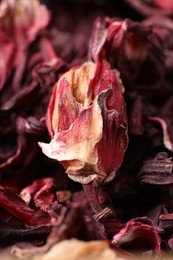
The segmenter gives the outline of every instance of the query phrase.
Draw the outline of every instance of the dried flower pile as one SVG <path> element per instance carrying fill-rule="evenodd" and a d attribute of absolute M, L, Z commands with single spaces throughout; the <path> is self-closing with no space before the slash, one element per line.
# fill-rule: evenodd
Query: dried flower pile
<path fill-rule="evenodd" d="M 0 178 L 0 244 L 2 248 L 20 243 L 26 250 L 33 247 L 46 253 L 56 243 L 72 238 L 88 241 L 95 240 L 106 240 L 114 251 L 125 257 L 133 255 L 135 251 L 141 251 L 141 258 L 173 250 L 173 162 L 172 158 L 173 148 L 173 121 L 172 117 L 173 99 L 173 1 L 150 0 L 84 1 L 70 0 L 60 1 L 16 0 L 0 0 L 0 7 Z"/>

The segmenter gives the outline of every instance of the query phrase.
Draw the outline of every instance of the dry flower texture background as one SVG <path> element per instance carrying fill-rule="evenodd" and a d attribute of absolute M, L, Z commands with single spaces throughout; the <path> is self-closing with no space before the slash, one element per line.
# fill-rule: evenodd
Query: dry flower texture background
<path fill-rule="evenodd" d="M 30 257 L 34 259 L 67 259 L 66 251 L 73 252 L 74 259 L 138 259 L 140 253 L 140 259 L 160 259 L 162 253 L 171 252 L 173 248 L 173 121 L 173 0 L 99 0 L 65 0 L 61 1 L 15 0 L 0 0 L 0 188 L 0 245 L 3 259 Z"/>

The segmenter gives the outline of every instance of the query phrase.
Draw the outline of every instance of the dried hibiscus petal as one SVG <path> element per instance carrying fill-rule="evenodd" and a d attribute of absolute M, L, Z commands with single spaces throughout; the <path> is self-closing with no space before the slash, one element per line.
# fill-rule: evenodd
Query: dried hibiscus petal
<path fill-rule="evenodd" d="M 17 126 L 17 131 L 20 133 L 26 133 L 31 134 L 38 137 L 46 135 L 47 130 L 46 128 L 45 121 L 43 120 L 38 120 L 34 117 L 31 116 L 26 119 L 21 117 L 18 118 L 16 122 Z"/>
<path fill-rule="evenodd" d="M 42 209 L 43 211 L 48 212 L 52 211 L 53 209 L 53 205 L 56 200 L 55 185 L 51 182 L 50 181 L 43 186 L 41 188 L 34 196 L 34 199 L 33 197 L 36 206 Z"/>
<path fill-rule="evenodd" d="M 18 138 L 17 143 L 17 147 L 15 153 L 10 156 L 7 157 L 6 160 L 0 163 L 0 168 L 1 170 L 5 168 L 6 169 L 10 167 L 13 167 L 22 160 L 24 156 L 24 152 L 26 144 L 26 142 L 25 138 L 21 135 L 19 135 Z"/>
<path fill-rule="evenodd" d="M 0 35 L 3 34 L 9 39 L 9 44 L 5 47 L 8 51 L 2 60 L 4 64 L 4 70 L 7 70 L 8 63 L 10 62 L 11 69 L 15 69 L 12 82 L 13 89 L 18 89 L 20 85 L 26 65 L 28 50 L 27 50 L 30 45 L 35 39 L 39 31 L 47 26 L 49 21 L 49 13 L 46 7 L 40 4 L 38 0 L 26 1 L 18 0 L 16 1 L 4 0 L 0 2 Z M 10 69 L 8 73 L 9 76 Z"/>
<path fill-rule="evenodd" d="M 38 245 L 45 243 L 45 241 L 51 230 L 51 226 L 47 225 L 35 226 L 36 227 L 21 228 L 5 223 L 1 221 L 0 222 L 0 245 L 3 247 L 15 244 L 19 242 L 27 242 L 36 245 L 40 246 Z"/>
<path fill-rule="evenodd" d="M 140 173 L 140 178 L 141 182 L 146 183 L 159 185 L 172 184 L 173 182 L 173 163 L 172 158 L 169 158 L 168 154 L 164 152 L 161 152 L 157 154 L 154 159 L 146 160 L 143 164 Z"/>
<path fill-rule="evenodd" d="M 19 195 L 10 189 L 11 188 L 1 186 L 0 189 L 0 207 L 6 210 L 19 219 L 23 221 L 25 222 L 23 223 L 29 224 L 34 215 L 34 211 L 26 205 L 24 201 L 18 196 Z"/>
<path fill-rule="evenodd" d="M 40 179 L 36 180 L 30 185 L 21 190 L 20 195 L 23 200 L 28 204 L 30 203 L 31 199 L 41 188 L 50 183 L 53 181 L 51 178 L 42 178 L 44 179 Z"/>
<path fill-rule="evenodd" d="M 148 119 L 159 124 L 160 124 L 161 128 L 162 126 L 163 136 L 163 141 L 164 145 L 168 150 L 173 151 L 173 144 L 172 139 L 170 135 L 168 126 L 167 122 L 163 119 L 159 117 L 153 117 L 151 115 Z"/>
<path fill-rule="evenodd" d="M 168 214 L 164 214 L 160 215 L 159 219 L 160 223 L 160 226 L 164 229 L 172 229 L 173 227 L 173 213 L 166 213 Z"/>
<path fill-rule="evenodd" d="M 125 225 L 120 231 L 120 232 L 113 237 L 112 243 L 118 245 L 124 249 L 133 250 L 136 248 L 143 251 L 152 250 L 160 251 L 160 247 L 161 241 L 159 236 L 157 232 L 153 227 L 151 222 L 147 218 L 143 217 L 144 218 L 140 218 L 132 219 L 128 222 Z"/>
<path fill-rule="evenodd" d="M 164 55 L 161 42 L 157 35 L 152 32 L 151 28 L 147 27 L 140 23 L 132 21 L 128 19 L 123 20 L 117 19 L 112 19 L 108 17 L 104 19 L 97 19 L 94 25 L 92 35 L 90 41 L 89 57 L 95 61 L 95 62 L 99 59 L 105 58 L 109 61 L 112 67 L 117 69 L 120 71 L 122 79 L 127 89 L 142 89 L 146 88 L 150 86 L 153 89 L 160 87 L 163 82 L 165 72 L 164 65 Z"/>
<path fill-rule="evenodd" d="M 24 88 L 19 92 L 15 93 L 15 95 L 9 99 L 0 106 L 0 115 L 9 114 L 10 112 L 18 110 L 23 109 L 24 104 L 25 105 L 25 109 L 30 107 L 32 106 L 34 101 L 34 96 L 36 99 L 36 93 L 38 93 L 38 85 L 34 80 L 32 83 Z"/>

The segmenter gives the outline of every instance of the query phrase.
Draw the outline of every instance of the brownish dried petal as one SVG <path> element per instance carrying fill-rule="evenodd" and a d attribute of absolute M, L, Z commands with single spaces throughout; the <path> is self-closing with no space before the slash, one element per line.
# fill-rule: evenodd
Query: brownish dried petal
<path fill-rule="evenodd" d="M 171 157 L 169 158 L 168 154 L 163 152 L 157 154 L 154 159 L 152 159 L 145 161 L 144 162 L 141 169 L 139 177 L 140 177 L 141 182 L 146 183 L 158 185 L 172 184 L 173 182 L 173 162 Z"/>

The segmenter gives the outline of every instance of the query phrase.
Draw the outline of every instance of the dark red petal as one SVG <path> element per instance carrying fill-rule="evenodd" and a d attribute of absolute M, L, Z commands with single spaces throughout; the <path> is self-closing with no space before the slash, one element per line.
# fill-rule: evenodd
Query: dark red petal
<path fill-rule="evenodd" d="M 1 186 L 0 187 L 0 207 L 1 207 L 9 212 L 14 216 L 23 221 L 24 223 L 29 224 L 34 215 L 34 211 L 26 205 L 24 201 L 18 196 L 18 194 L 13 191 L 9 188 Z"/>

